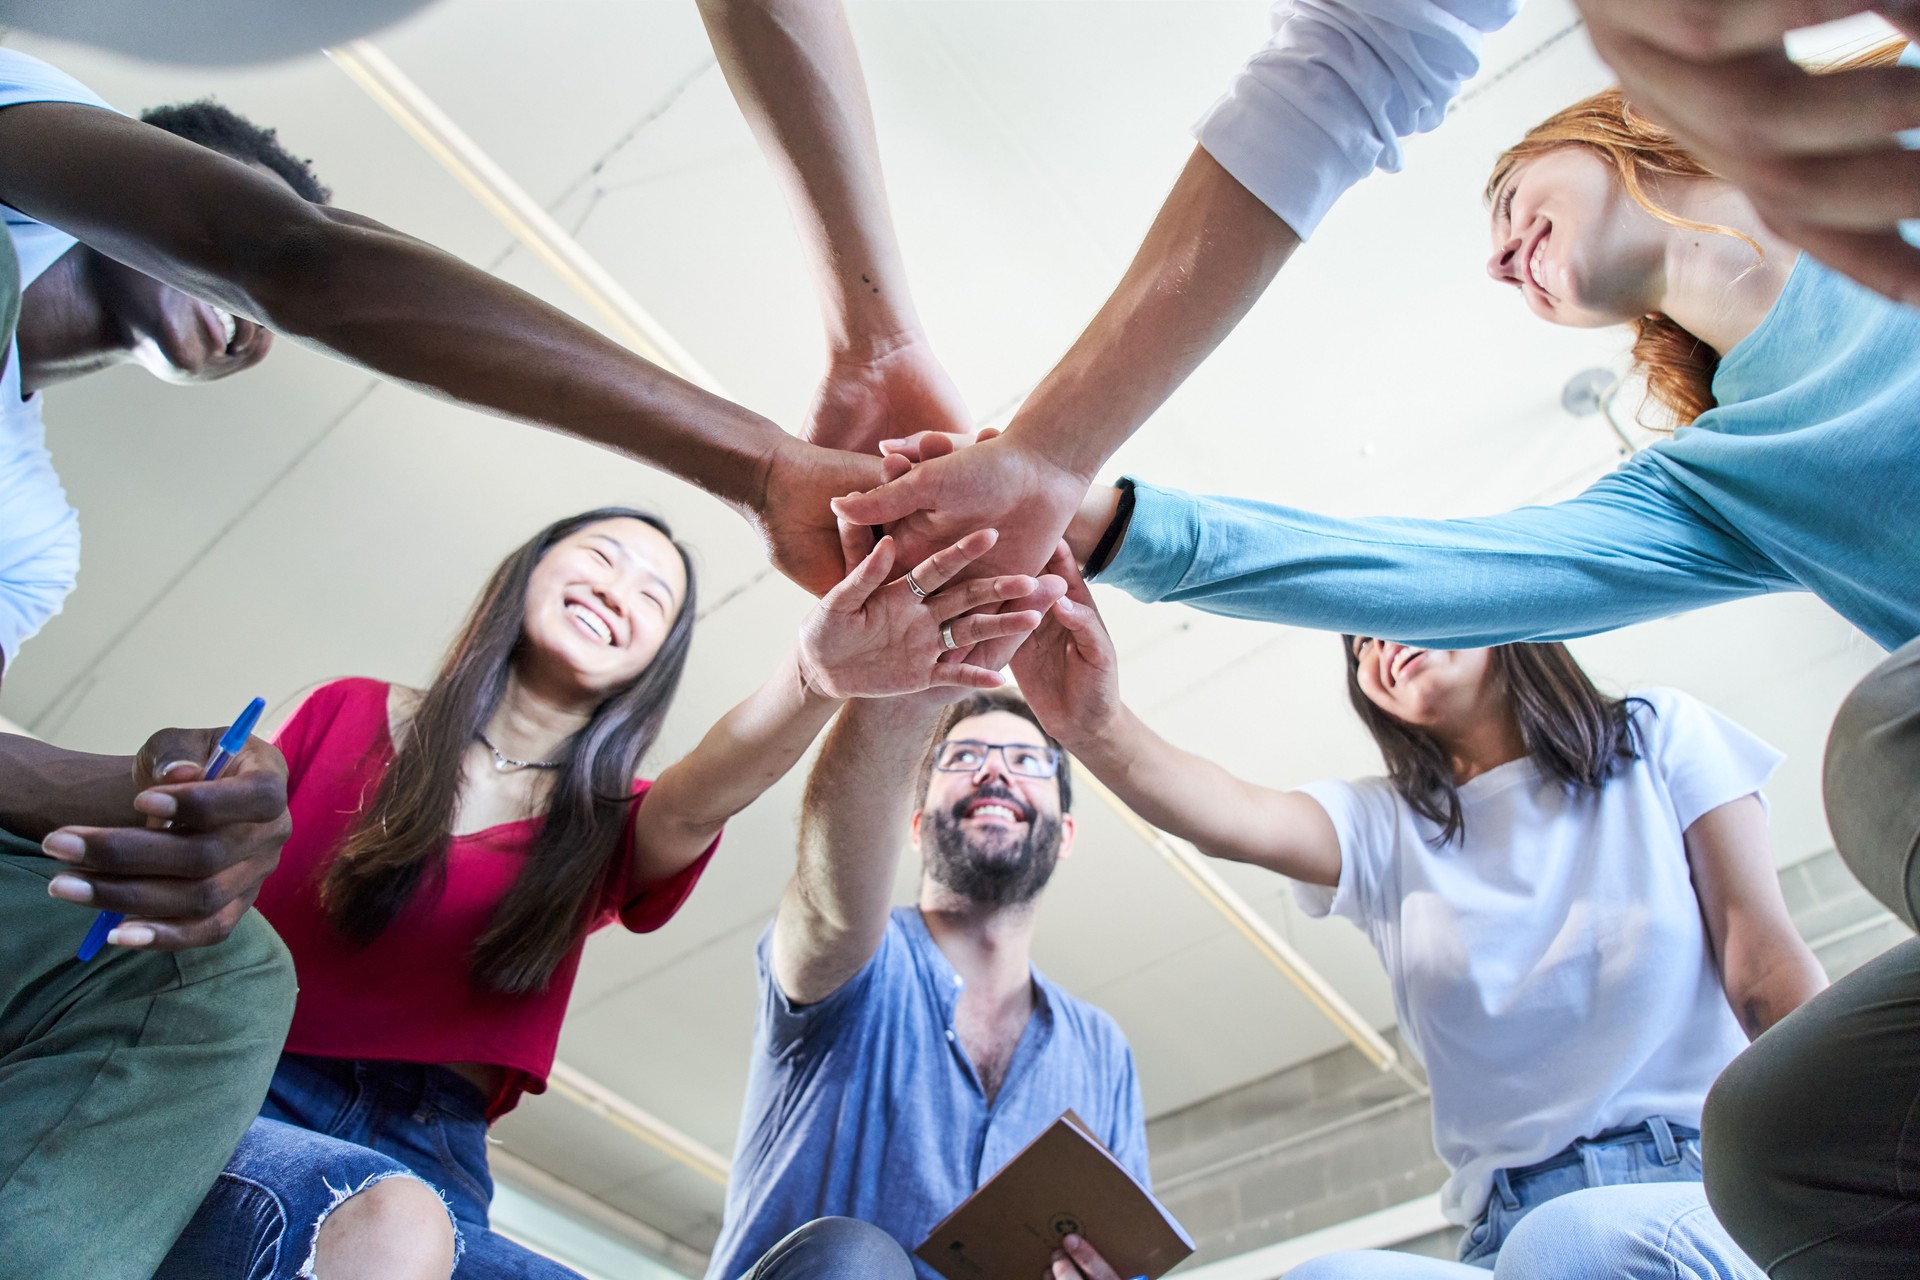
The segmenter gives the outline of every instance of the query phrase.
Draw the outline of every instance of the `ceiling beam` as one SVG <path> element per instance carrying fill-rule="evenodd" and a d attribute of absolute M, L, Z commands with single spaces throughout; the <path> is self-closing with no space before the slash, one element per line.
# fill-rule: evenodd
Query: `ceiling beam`
<path fill-rule="evenodd" d="M 645 358 L 715 394 L 727 395 L 717 381 L 576 240 L 384 53 L 368 41 L 358 40 L 328 49 L 326 55 L 436 159 L 526 246 L 597 312 L 618 339 Z"/>
<path fill-rule="evenodd" d="M 709 1256 L 649 1224 L 643 1222 L 510 1151 L 490 1144 L 489 1163 L 492 1172 L 500 1182 L 563 1213 L 571 1214 L 683 1275 L 697 1277 L 705 1273 Z"/>
<path fill-rule="evenodd" d="M 550 1089 L 723 1188 L 727 1183 L 731 1165 L 729 1159 L 643 1109 L 623 1095 L 558 1060 L 548 1075 Z"/>
<path fill-rule="evenodd" d="M 1192 844 L 1164 833 L 1138 816 L 1096 777 L 1084 769 L 1078 776 L 1118 814 L 1192 889 L 1269 962 L 1376 1067 L 1400 1076 L 1413 1090 L 1425 1095 L 1427 1085 L 1408 1069 L 1395 1047 L 1361 1017 L 1357 1010 L 1233 888 L 1226 883 Z"/>

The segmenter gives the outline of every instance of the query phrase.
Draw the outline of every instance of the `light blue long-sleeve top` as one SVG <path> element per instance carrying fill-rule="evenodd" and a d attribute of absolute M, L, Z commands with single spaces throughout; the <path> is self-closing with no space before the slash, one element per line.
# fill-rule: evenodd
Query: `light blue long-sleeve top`
<path fill-rule="evenodd" d="M 1887 301 L 1803 255 L 1762 323 L 1723 358 L 1712 385 L 1718 404 L 1689 426 L 1647 448 L 1572 500 L 1485 517 L 1456 519 L 1338 518 L 1246 499 L 1201 497 L 1140 483 L 1125 540 L 1100 578 L 1147 602 L 1178 601 L 1223 614 L 1454 648 L 1577 637 L 1749 595 L 1786 590 L 1811 590 L 1882 646 L 1892 649 L 1920 634 L 1920 312 Z"/>

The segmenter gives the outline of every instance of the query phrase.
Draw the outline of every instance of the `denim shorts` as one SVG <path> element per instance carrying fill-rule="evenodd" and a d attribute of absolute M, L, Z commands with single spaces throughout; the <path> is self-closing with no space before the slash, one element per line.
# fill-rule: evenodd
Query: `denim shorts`
<path fill-rule="evenodd" d="M 1608 1131 L 1574 1143 L 1555 1155 L 1527 1167 L 1496 1170 L 1487 1209 L 1461 1240 L 1459 1261 L 1490 1269 L 1509 1233 L 1531 1210 L 1556 1197 L 1588 1188 L 1629 1184 L 1703 1180 L 1699 1130 L 1655 1116 L 1639 1124 Z"/>
<path fill-rule="evenodd" d="M 577 1273 L 495 1234 L 488 1226 L 492 1184 L 486 1160 L 486 1099 L 470 1082 L 442 1066 L 282 1055 L 260 1115 L 155 1280 L 295 1280 L 310 1274 L 318 1224 L 348 1196 L 390 1176 L 415 1176 L 436 1190 L 449 1209 L 457 1234 L 456 1280 L 580 1280 Z"/>

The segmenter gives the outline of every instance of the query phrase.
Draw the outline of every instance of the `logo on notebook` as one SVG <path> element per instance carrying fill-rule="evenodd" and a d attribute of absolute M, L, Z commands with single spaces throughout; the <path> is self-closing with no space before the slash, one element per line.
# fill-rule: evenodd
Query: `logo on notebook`
<path fill-rule="evenodd" d="M 1069 1234 L 1076 1235 L 1081 1234 L 1081 1227 L 1075 1218 L 1066 1214 L 1055 1216 L 1050 1225 L 1057 1236 L 1064 1237 Z"/>

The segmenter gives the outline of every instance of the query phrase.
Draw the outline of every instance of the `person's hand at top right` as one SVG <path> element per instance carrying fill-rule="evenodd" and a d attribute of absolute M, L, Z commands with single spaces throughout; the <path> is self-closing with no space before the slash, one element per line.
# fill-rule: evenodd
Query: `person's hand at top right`
<path fill-rule="evenodd" d="M 1703 164 L 1743 189 L 1770 227 L 1836 269 L 1891 298 L 1920 306 L 1920 251 L 1899 238 L 1897 222 L 1920 216 L 1920 153 L 1899 150 L 1894 134 L 1920 125 L 1920 68 L 1890 67 L 1814 75 L 1788 60 L 1782 42 L 1786 32 L 1875 9 L 1911 36 L 1920 31 L 1920 3 L 1910 0 L 1875 5 L 1858 0 L 1576 0 L 1596 49 L 1618 75 L 1631 105 L 1668 129 Z"/>

